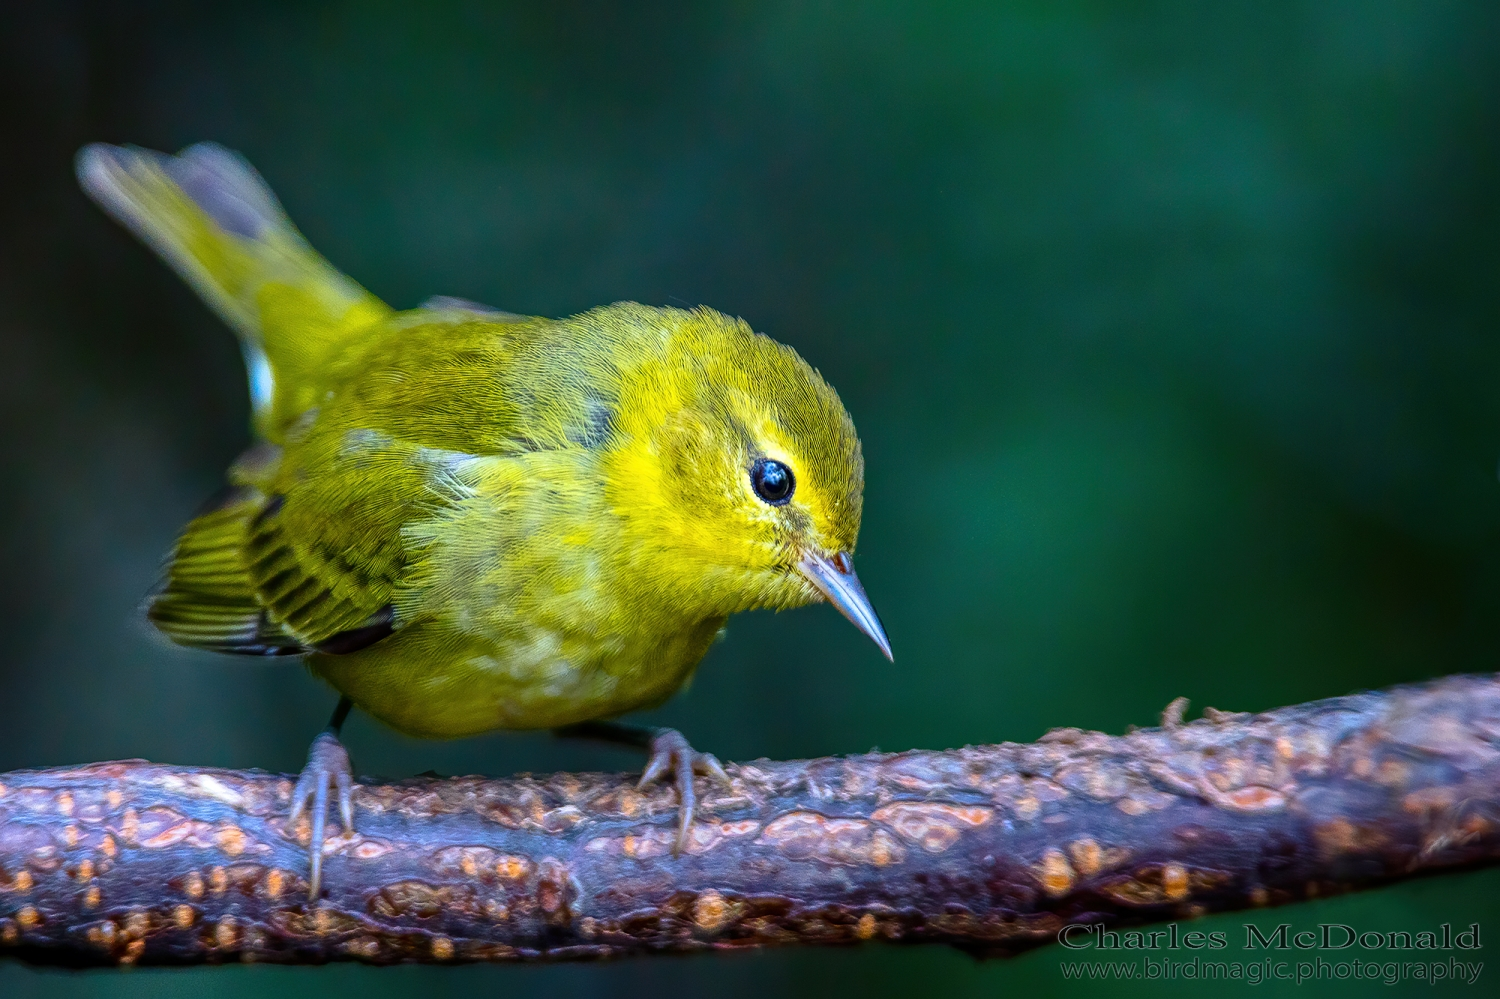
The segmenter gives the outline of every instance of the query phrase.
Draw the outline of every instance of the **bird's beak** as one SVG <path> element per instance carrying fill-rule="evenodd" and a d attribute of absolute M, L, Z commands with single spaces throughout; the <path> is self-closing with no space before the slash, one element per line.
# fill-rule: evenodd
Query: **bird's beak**
<path fill-rule="evenodd" d="M 798 565 L 801 572 L 827 599 L 837 609 L 861 631 L 875 642 L 886 657 L 893 661 L 890 645 L 881 623 L 854 570 L 851 555 L 842 552 L 830 558 L 816 553 L 805 555 Z"/>

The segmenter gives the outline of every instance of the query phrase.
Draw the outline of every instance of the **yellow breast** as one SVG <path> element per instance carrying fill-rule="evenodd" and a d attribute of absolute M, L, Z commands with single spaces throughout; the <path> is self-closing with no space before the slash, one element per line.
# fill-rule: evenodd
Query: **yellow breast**
<path fill-rule="evenodd" d="M 427 737 L 459 737 L 502 728 L 543 728 L 614 715 L 662 702 L 686 681 L 724 623 L 723 616 L 694 615 L 671 591 L 645 584 L 622 545 L 617 518 L 611 512 L 590 451 L 571 449 L 472 460 L 450 474 L 449 495 L 434 516 L 406 529 L 415 567 L 395 597 L 400 629 L 388 639 L 350 655 L 309 657 L 312 669 L 368 712 L 405 733 Z"/>

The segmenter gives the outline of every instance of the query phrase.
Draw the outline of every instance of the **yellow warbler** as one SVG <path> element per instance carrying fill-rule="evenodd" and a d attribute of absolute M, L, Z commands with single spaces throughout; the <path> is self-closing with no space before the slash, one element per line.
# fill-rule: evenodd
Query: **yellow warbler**
<path fill-rule="evenodd" d="M 298 656 L 343 695 L 329 729 L 317 738 L 293 797 L 292 818 L 312 806 L 311 894 L 318 897 L 327 794 L 334 786 L 345 826 L 353 828 L 352 772 L 337 732 L 352 703 L 400 731 L 427 737 L 459 737 L 496 729 L 560 728 L 631 739 L 629 730 L 600 721 L 662 702 L 686 681 L 730 614 L 750 608 L 795 606 L 827 598 L 890 655 L 886 636 L 852 568 L 862 504 L 863 462 L 854 426 L 835 393 L 794 351 L 709 308 L 681 311 L 622 302 L 564 319 L 519 316 L 449 297 L 397 312 L 337 271 L 302 239 L 256 172 L 235 153 L 205 142 L 172 156 L 132 147 L 89 145 L 78 154 L 78 176 L 88 194 L 164 258 L 239 335 L 249 370 L 256 442 L 228 471 L 229 486 L 185 527 L 146 613 L 176 642 L 223 652 Z M 636 736 L 652 753 L 642 782 L 672 773 L 680 796 L 679 849 L 690 829 L 694 771 L 724 778 L 718 763 L 668 728 Z"/>

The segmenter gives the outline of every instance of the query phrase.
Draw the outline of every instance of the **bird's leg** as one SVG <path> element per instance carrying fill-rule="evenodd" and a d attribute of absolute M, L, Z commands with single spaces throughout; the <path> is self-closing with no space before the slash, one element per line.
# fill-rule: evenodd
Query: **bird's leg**
<path fill-rule="evenodd" d="M 678 833 L 674 845 L 674 855 L 680 855 L 686 846 L 696 806 L 696 798 L 693 779 L 694 774 L 709 776 L 728 784 L 729 779 L 716 756 L 696 751 L 681 733 L 671 728 L 642 726 L 614 721 L 589 721 L 554 729 L 554 733 L 561 736 L 589 738 L 639 747 L 648 751 L 648 761 L 637 787 L 641 788 L 671 773 L 680 801 Z"/>
<path fill-rule="evenodd" d="M 349 697 L 341 697 L 326 729 L 315 738 L 310 748 L 308 759 L 292 792 L 292 807 L 288 817 L 288 826 L 294 825 L 311 803 L 309 902 L 317 903 L 321 887 L 321 871 L 329 787 L 330 783 L 337 786 L 339 808 L 346 833 L 354 833 L 352 798 L 353 771 L 350 757 L 339 739 L 339 732 L 353 704 Z"/>
<path fill-rule="evenodd" d="M 696 751 L 679 731 L 669 728 L 656 728 L 650 737 L 647 764 L 637 788 L 643 788 L 670 773 L 679 795 L 680 811 L 678 831 L 674 844 L 674 855 L 680 855 L 686 847 L 696 806 L 693 776 L 699 774 L 712 777 L 728 785 L 729 779 L 716 757 L 711 754 Z"/>

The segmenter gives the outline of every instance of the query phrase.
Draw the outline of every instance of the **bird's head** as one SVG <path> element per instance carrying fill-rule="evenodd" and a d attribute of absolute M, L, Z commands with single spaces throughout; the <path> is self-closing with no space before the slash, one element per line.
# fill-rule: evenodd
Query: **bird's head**
<path fill-rule="evenodd" d="M 861 521 L 864 457 L 852 422 L 834 390 L 793 350 L 711 309 L 665 310 L 664 351 L 629 380 L 619 402 L 616 428 L 626 443 L 613 457 L 609 476 L 612 505 L 631 522 L 630 530 L 663 582 L 704 601 L 700 609 L 719 615 L 759 607 L 787 608 L 826 599 L 891 656 L 884 630 L 854 571 L 852 559 Z"/>

